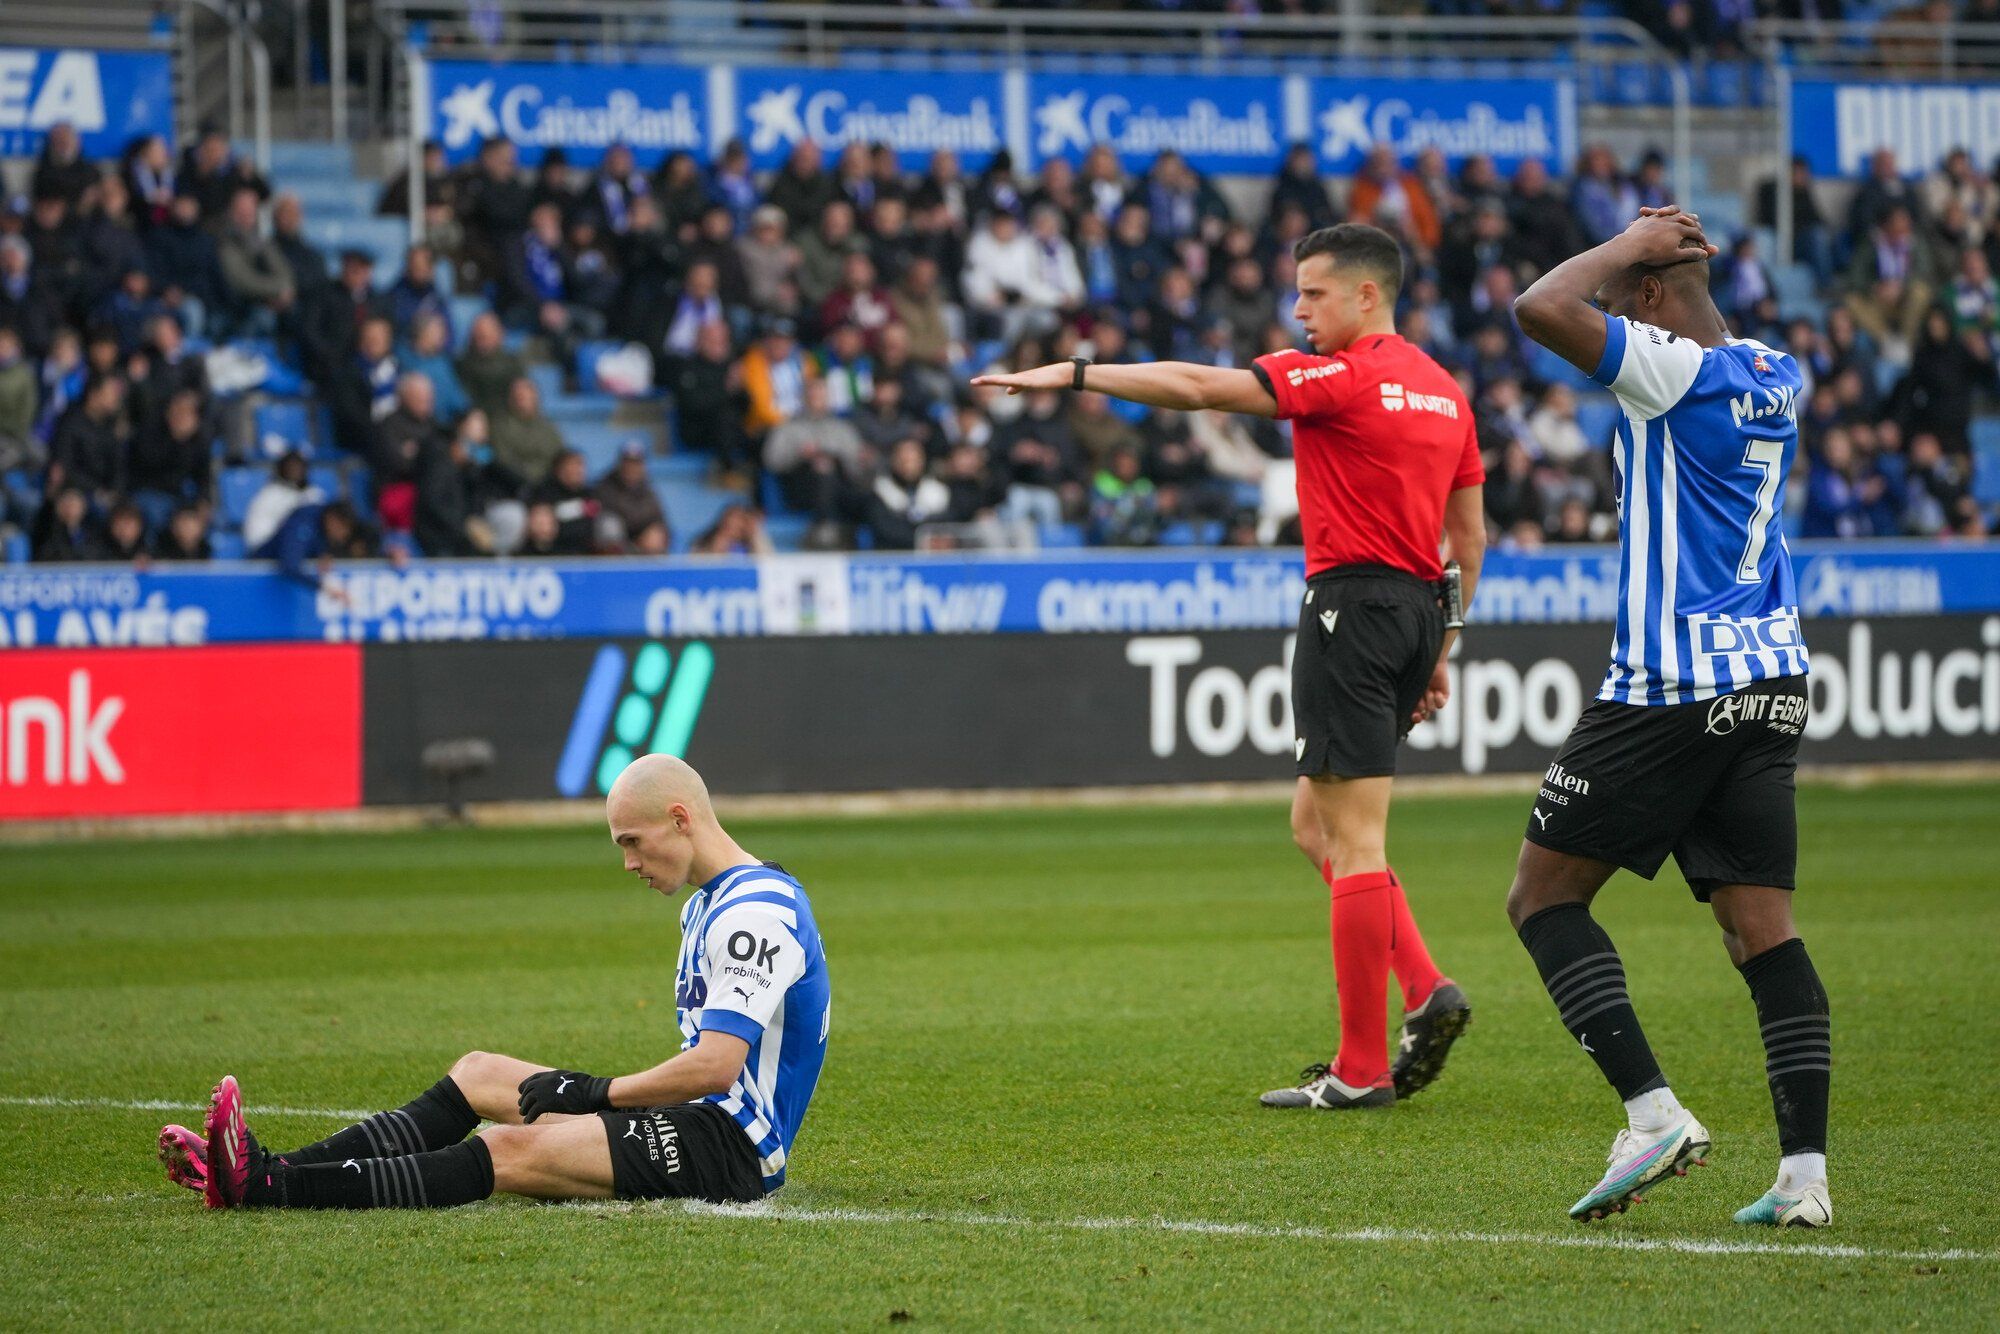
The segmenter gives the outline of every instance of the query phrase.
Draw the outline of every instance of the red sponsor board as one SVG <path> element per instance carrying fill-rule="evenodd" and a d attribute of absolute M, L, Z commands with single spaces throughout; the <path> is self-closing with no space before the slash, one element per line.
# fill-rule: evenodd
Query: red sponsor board
<path fill-rule="evenodd" d="M 0 655 L 0 819 L 321 809 L 357 806 L 360 800 L 362 663 L 359 647 L 339 645 L 271 645 L 231 647 L 18 652 Z"/>

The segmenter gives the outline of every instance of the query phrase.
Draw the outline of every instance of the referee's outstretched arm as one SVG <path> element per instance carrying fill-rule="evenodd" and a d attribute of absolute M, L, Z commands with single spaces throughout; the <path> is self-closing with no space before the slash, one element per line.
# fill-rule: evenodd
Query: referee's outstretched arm
<path fill-rule="evenodd" d="M 1594 371 L 1603 357 L 1606 343 L 1605 317 L 1597 299 L 1605 284 L 1630 273 L 1636 267 L 1662 268 L 1685 262 L 1704 260 L 1719 252 L 1701 232 L 1698 215 L 1671 206 L 1646 210 L 1621 234 L 1560 264 L 1531 285 L 1515 302 L 1514 313 L 1524 334 L 1586 372 Z"/>
<path fill-rule="evenodd" d="M 972 385 L 1002 387 L 1011 395 L 1030 390 L 1062 390 L 1081 388 L 1148 405 L 1179 410 L 1208 409 L 1276 418 L 1279 404 L 1255 373 L 1249 370 L 1217 368 L 1194 363 L 1168 361 L 1134 365 L 1112 364 L 1084 364 L 1066 361 L 1015 373 L 974 376 Z"/>

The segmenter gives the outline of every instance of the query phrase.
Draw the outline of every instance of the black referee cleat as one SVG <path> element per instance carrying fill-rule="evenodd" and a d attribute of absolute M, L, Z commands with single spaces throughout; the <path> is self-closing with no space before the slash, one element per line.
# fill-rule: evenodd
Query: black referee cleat
<path fill-rule="evenodd" d="M 1441 1075 L 1450 1047 L 1469 1025 L 1471 1010 L 1462 990 L 1454 982 L 1442 981 L 1418 1008 L 1405 1014 L 1398 1042 L 1398 1055 L 1391 1070 L 1397 1099 L 1404 1099 L 1426 1088 Z"/>

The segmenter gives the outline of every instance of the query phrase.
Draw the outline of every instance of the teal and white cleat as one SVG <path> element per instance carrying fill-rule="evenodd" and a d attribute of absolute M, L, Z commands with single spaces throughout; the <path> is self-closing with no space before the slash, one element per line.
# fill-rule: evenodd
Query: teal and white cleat
<path fill-rule="evenodd" d="M 1613 1144 L 1607 1172 L 1597 1185 L 1568 1210 L 1572 1220 L 1594 1221 L 1624 1210 L 1633 1202 L 1643 1202 L 1638 1192 L 1659 1181 L 1675 1176 L 1685 1176 L 1691 1166 L 1704 1165 L 1711 1145 L 1710 1133 L 1690 1115 L 1664 1134 L 1639 1137 L 1628 1128 L 1620 1131 Z"/>
<path fill-rule="evenodd" d="M 1800 1227 L 1817 1228 L 1831 1226 L 1832 1212 L 1826 1183 L 1822 1181 L 1808 1184 L 1797 1195 L 1784 1195 L 1774 1189 L 1752 1204 L 1736 1212 L 1733 1220 L 1740 1224 L 1779 1227 Z"/>

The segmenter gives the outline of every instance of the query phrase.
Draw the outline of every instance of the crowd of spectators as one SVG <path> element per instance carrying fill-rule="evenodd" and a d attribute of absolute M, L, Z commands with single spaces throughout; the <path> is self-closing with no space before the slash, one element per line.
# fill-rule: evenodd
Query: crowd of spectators
<path fill-rule="evenodd" d="M 1102 362 L 1175 358 L 1233 367 L 1301 340 L 1292 316 L 1293 242 L 1339 219 L 1376 223 L 1400 235 L 1411 258 L 1398 327 L 1457 374 L 1477 412 L 1495 534 L 1517 545 L 1608 540 L 1616 531 L 1606 429 L 1586 429 L 1579 386 L 1535 355 L 1512 320 L 1511 301 L 1539 273 L 1672 197 L 1658 154 L 1627 164 L 1593 144 L 1564 180 L 1533 159 L 1505 175 L 1480 156 L 1452 171 L 1434 148 L 1405 161 L 1378 147 L 1350 181 L 1323 179 L 1309 147 L 1295 146 L 1250 210 L 1168 150 L 1135 175 L 1107 147 L 1024 174 L 1003 153 L 974 173 L 945 151 L 911 174 L 887 146 L 852 143 L 829 158 L 809 142 L 761 179 L 738 143 L 709 163 L 681 153 L 647 164 L 621 146 L 585 172 L 551 151 L 529 172 L 502 138 L 454 170 L 434 144 L 424 158 L 428 244 L 412 247 L 391 283 L 363 250 L 327 257 L 308 241 L 304 212 L 208 132 L 177 156 L 163 140 L 143 140 L 118 165 L 86 162 L 66 125 L 51 133 L 22 205 L 0 210 L 0 473 L 41 478 L 37 503 L 0 492 L 0 519 L 29 532 L 36 559 L 185 560 L 209 555 L 220 408 L 200 349 L 261 339 L 299 366 L 331 420 L 326 456 L 366 464 L 366 490 L 348 501 L 319 490 L 303 456 L 279 458 L 244 522 L 244 546 L 301 574 L 336 555 L 563 555 L 768 550 L 761 507 L 805 515 L 809 547 L 1001 545 L 1063 530 L 1102 544 L 1295 542 L 1287 428 L 1255 419 L 1149 410 L 1091 394 L 1009 396 L 967 386 L 971 374 L 1087 354 Z M 1807 377 L 1794 522 L 1806 535 L 1981 534 L 1988 522 L 1971 496 L 1968 425 L 2000 344 L 2000 183 L 1961 152 L 1915 180 L 1879 154 L 1843 220 L 1830 219 L 1802 164 L 1792 178 L 1798 251 L 1830 295 L 1824 320 L 1784 320 L 1775 278 L 1752 235 L 1733 239 L 1713 266 L 1717 299 L 1737 332 L 1795 352 Z M 553 359 L 574 382 L 578 345 L 604 336 L 635 347 L 670 406 L 673 447 L 709 456 L 712 481 L 741 495 L 708 532 L 675 538 L 647 470 L 653 442 L 640 433 L 596 479 L 546 410 L 530 359 Z M 485 308 L 459 329 L 448 292 L 484 294 Z M 408 207 L 407 181 L 383 191 L 384 213 Z"/>

